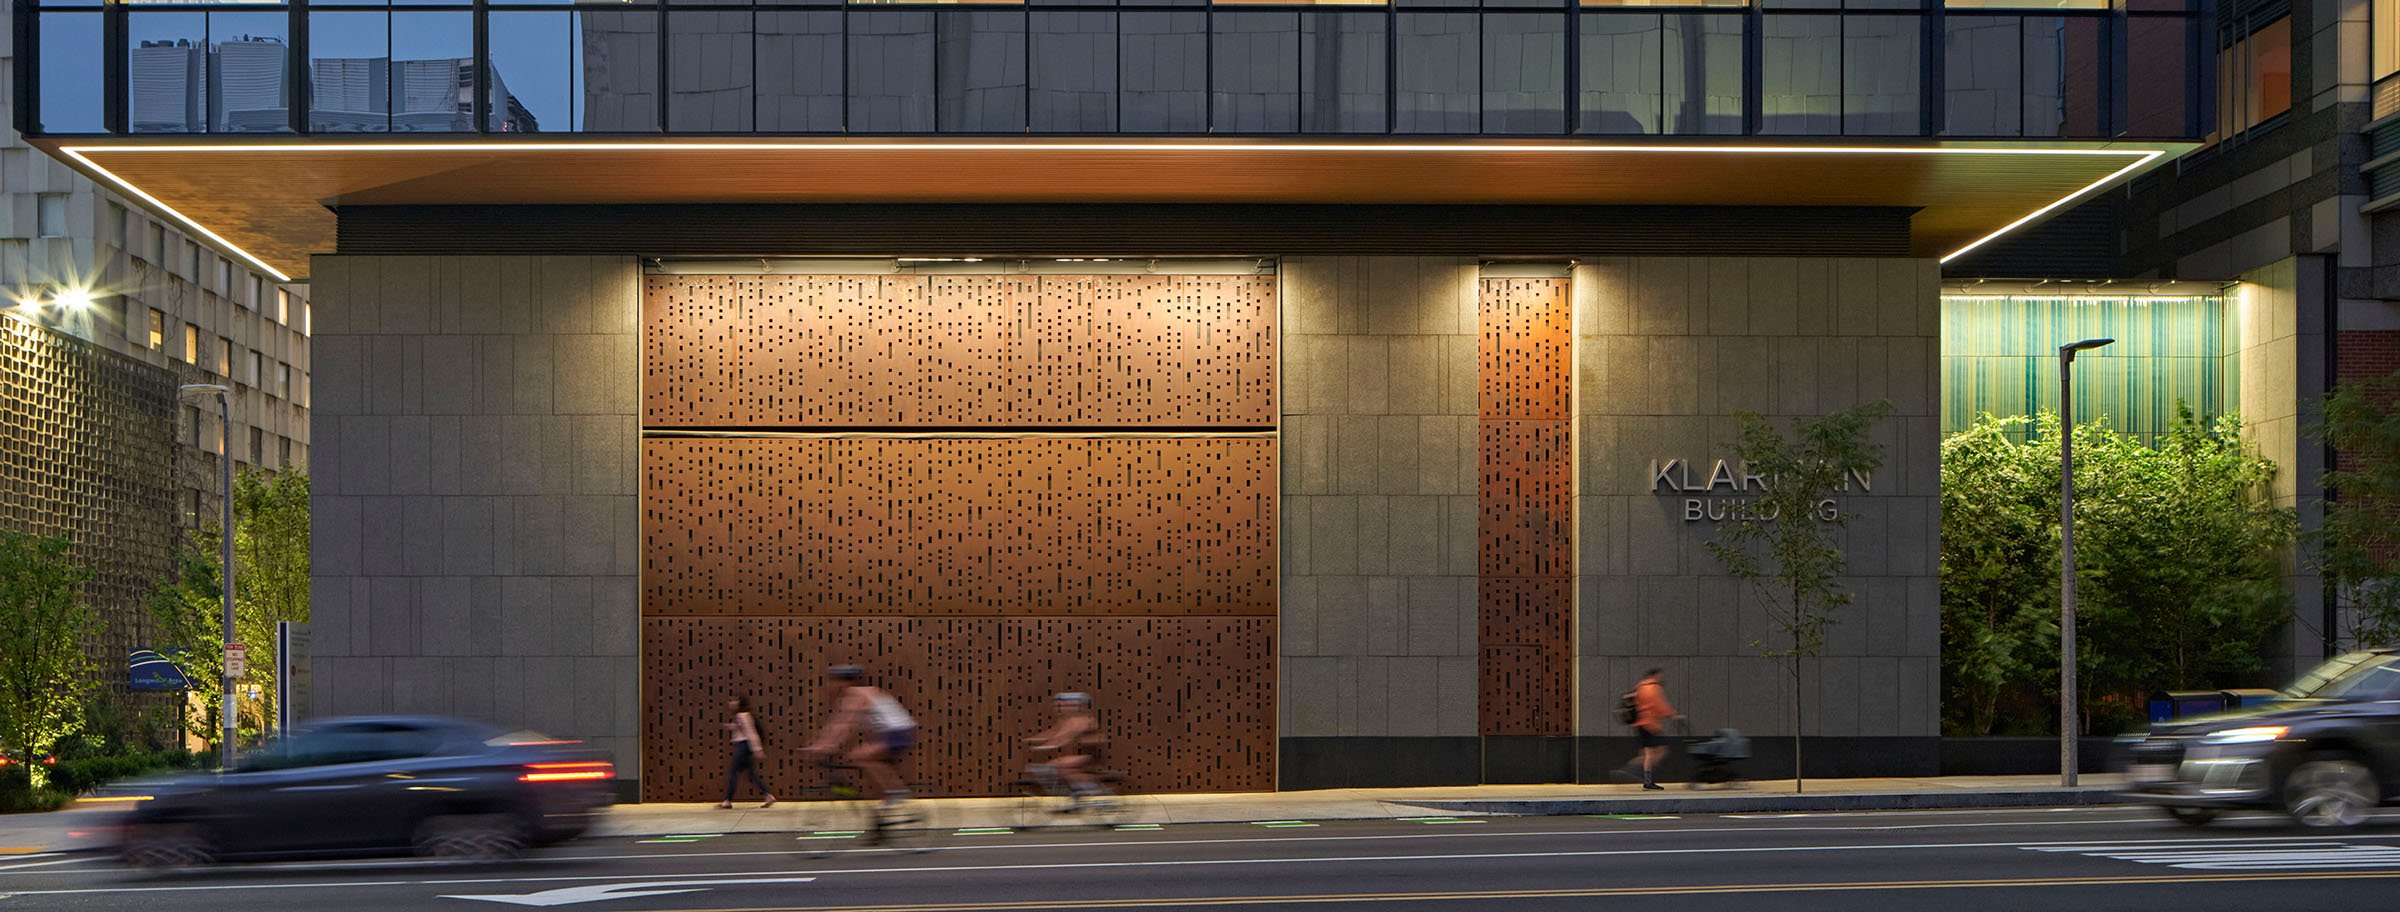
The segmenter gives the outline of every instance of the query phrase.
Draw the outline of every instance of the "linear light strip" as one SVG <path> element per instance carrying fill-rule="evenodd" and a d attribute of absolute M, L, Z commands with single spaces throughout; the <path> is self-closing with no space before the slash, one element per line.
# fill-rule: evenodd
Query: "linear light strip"
<path fill-rule="evenodd" d="M 2168 153 L 2158 149 L 2100 149 L 1826 146 L 1505 145 L 1321 143 L 1304 144 L 1210 143 L 1123 144 L 1119 143 L 858 143 L 525 142 L 517 143 L 196 144 L 119 146 L 61 146 L 60 152 L 108 181 L 285 283 L 291 277 L 92 160 L 87 150 L 111 154 L 221 152 L 289 153 L 294 152 L 455 152 L 494 155 L 523 151 L 580 151 L 841 152 L 950 151 L 1229 152 L 1461 153 L 1610 154 L 1649 153 L 1692 154 L 1915 155 L 1991 155 L 2080 157 L 2137 156 L 2133 162 L 1945 255 L 1939 261 L 1945 264 L 2045 215 L 2143 169 Z"/>
<path fill-rule="evenodd" d="M 1939 262 L 1944 264 L 2072 202 L 2145 168 L 2166 153 L 2162 150 L 2151 150 L 2134 162 L 2006 225 L 1940 258 Z"/>
<path fill-rule="evenodd" d="M 264 261 L 241 246 L 237 245 L 85 156 L 81 147 L 62 147 L 61 152 L 101 176 L 109 183 L 125 192 L 142 200 L 181 225 L 210 239 L 222 249 L 230 250 L 252 265 L 272 275 L 278 283 L 291 283 L 292 277 Z M 199 281 L 200 277 L 195 276 L 193 281 Z"/>

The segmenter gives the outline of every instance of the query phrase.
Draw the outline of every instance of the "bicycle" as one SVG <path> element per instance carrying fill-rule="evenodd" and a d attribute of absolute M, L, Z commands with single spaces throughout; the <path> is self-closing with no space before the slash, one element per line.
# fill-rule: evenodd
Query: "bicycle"
<path fill-rule="evenodd" d="M 1050 825 L 1059 817 L 1074 815 L 1083 823 L 1100 828 L 1112 828 L 1124 815 L 1122 796 L 1127 775 L 1121 770 L 1097 768 L 1088 769 L 1086 773 L 1101 789 L 1100 794 L 1077 796 L 1063 776 L 1051 770 L 1034 755 L 1038 752 L 1027 750 L 1028 758 L 1021 776 L 1008 786 L 1019 796 L 1017 819 L 1021 827 L 1028 828 Z M 1095 764 L 1099 758 L 1096 746 L 1093 750 Z"/>
<path fill-rule="evenodd" d="M 832 841 L 857 837 L 862 845 L 911 854 L 931 851 L 939 830 L 932 821 L 932 804 L 912 798 L 888 807 L 879 799 L 869 798 L 859 784 L 861 771 L 852 763 L 830 760 L 818 764 L 826 775 L 825 783 L 814 790 L 822 795 L 811 802 L 825 804 L 822 820 L 830 826 L 799 838 L 812 841 L 811 857 L 822 857 L 832 851 L 827 846 Z M 924 785 L 910 782 L 911 791 L 921 791 Z"/>

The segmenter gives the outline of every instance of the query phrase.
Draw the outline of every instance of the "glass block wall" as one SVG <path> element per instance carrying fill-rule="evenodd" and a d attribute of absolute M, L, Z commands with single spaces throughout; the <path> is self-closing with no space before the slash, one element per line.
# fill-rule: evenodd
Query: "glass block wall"
<path fill-rule="evenodd" d="M 2173 424 L 2179 402 L 2206 419 L 2227 412 L 2234 401 L 2236 365 L 2226 297 L 2218 296 L 1995 296 L 1945 295 L 1942 302 L 1941 355 L 1941 418 L 1945 435 L 1969 426 L 1978 414 L 2021 415 L 2059 408 L 2058 345 L 2087 338 L 2115 338 L 2113 346 L 2079 354 L 2075 364 L 2075 401 L 2078 420 L 2100 419 L 2152 442 Z"/>

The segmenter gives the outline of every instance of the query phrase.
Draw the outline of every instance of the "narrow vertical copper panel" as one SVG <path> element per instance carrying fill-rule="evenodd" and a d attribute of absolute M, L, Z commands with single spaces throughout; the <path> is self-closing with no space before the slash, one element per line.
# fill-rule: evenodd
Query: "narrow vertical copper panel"
<path fill-rule="evenodd" d="M 1489 278 L 1479 281 L 1479 416 L 1486 420 L 1520 419 L 1561 421 L 1570 419 L 1572 315 L 1566 278 Z"/>
<path fill-rule="evenodd" d="M 1023 275 L 749 276 L 653 275 L 647 281 L 644 306 L 645 427 L 1008 427 L 1012 426 L 1269 427 L 1277 420 L 1274 380 L 1277 311 L 1273 276 L 1027 276 Z"/>
<path fill-rule="evenodd" d="M 818 675 L 832 662 L 858 662 L 902 702 L 922 726 L 920 748 L 901 772 L 942 795 L 998 795 L 1022 768 L 1021 739 L 1046 725 L 1050 695 L 1067 689 L 1088 692 L 1112 744 L 1105 762 L 1128 773 L 1131 788 L 1144 792 L 1272 789 L 1275 700 L 1272 618 L 652 618 L 644 621 L 643 799 L 650 801 L 717 800 L 721 795 L 727 751 L 722 700 L 745 695 L 755 704 L 769 750 L 763 767 L 771 787 L 788 790 L 809 779 L 796 750 L 823 723 L 829 696 Z"/>
<path fill-rule="evenodd" d="M 1479 731 L 1486 735 L 1570 735 L 1573 727 L 1571 349 L 1572 322 L 1566 279 L 1484 279 L 1479 284 Z"/>
<path fill-rule="evenodd" d="M 1069 437 L 948 438 L 652 438 L 644 441 L 644 614 L 651 617 L 726 615 L 1273 615 L 1276 611 L 1276 448 L 1264 437 Z"/>

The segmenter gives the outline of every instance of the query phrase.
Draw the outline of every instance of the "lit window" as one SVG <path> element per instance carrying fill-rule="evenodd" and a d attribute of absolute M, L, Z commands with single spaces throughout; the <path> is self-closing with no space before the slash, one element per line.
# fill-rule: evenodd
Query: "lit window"
<path fill-rule="evenodd" d="M 225 338 L 220 338 L 220 349 L 216 372 L 219 376 L 230 377 L 232 372 L 232 367 L 234 346 L 232 340 Z"/>
<path fill-rule="evenodd" d="M 278 288 L 275 293 L 275 320 L 280 324 L 289 324 L 289 312 L 290 294 L 288 289 Z"/>
<path fill-rule="evenodd" d="M 2284 16 L 2245 31 L 2243 22 L 2230 23 L 2222 33 L 2218 55 L 2219 83 L 2217 138 L 2223 138 L 2252 128 L 2290 110 L 2292 62 L 2290 17 Z"/>
<path fill-rule="evenodd" d="M 154 308 L 147 310 L 148 335 L 147 347 L 154 350 L 163 349 L 165 334 L 165 322 L 164 313 Z"/>
<path fill-rule="evenodd" d="M 2379 80 L 2400 71 L 2400 0 L 2374 0 L 2372 7 L 2372 78 Z"/>
<path fill-rule="evenodd" d="M 185 323 L 184 328 L 183 352 L 182 357 L 186 362 L 197 364 L 200 356 L 199 328 L 195 324 Z"/>
<path fill-rule="evenodd" d="M 37 228 L 39 237 L 64 237 L 67 233 L 67 196 L 63 194 L 40 194 L 38 200 Z"/>

